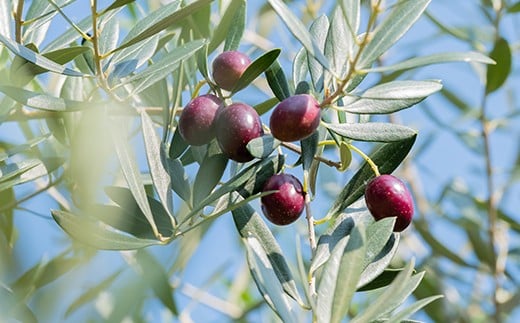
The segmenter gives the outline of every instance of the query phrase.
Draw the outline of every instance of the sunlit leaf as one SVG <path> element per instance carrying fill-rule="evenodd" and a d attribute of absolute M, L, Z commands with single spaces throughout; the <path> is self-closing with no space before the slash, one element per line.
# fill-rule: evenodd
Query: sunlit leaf
<path fill-rule="evenodd" d="M 326 15 L 321 15 L 314 21 L 310 27 L 310 34 L 314 43 L 318 48 L 320 52 L 324 52 L 326 41 L 327 36 L 327 32 L 329 28 L 329 21 Z M 307 51 L 307 60 L 309 67 L 309 71 L 311 76 L 312 82 L 314 89 L 318 92 L 322 92 L 324 85 L 324 69 L 320 62 L 313 58 L 313 56 L 309 54 L 309 51 Z"/>
<path fill-rule="evenodd" d="M 187 17 L 205 6 L 214 0 L 197 0 L 176 11 L 164 18 L 160 20 L 144 30 L 140 31 L 137 35 L 127 40 L 115 50 L 121 50 L 148 38 L 164 30 L 169 27 L 173 24 Z"/>
<path fill-rule="evenodd" d="M 418 134 L 416 130 L 401 125 L 390 123 L 377 123 L 373 123 L 329 124 L 325 124 L 326 127 L 332 131 L 346 138 L 359 141 L 391 142 L 400 141 L 414 137 Z"/>
<path fill-rule="evenodd" d="M 470 52 L 451 52 L 435 54 L 412 58 L 403 62 L 385 66 L 369 68 L 366 68 L 362 71 L 366 73 L 404 70 L 435 64 L 454 62 L 471 62 L 489 64 L 494 64 L 494 61 L 481 53 L 468 51 Z"/>
<path fill-rule="evenodd" d="M 2 35 L 5 37 L 11 37 L 11 1 L 9 0 L 0 0 L 0 19 L 3 23 L 0 24 L 0 35 Z"/>
<path fill-rule="evenodd" d="M 0 42 L 4 44 L 10 51 L 19 56 L 46 70 L 60 74 L 65 75 L 71 76 L 86 77 L 84 74 L 70 69 L 51 60 L 42 55 L 35 52 L 17 43 L 1 34 L 0 35 Z"/>
<path fill-rule="evenodd" d="M 102 14 L 109 11 L 126 5 L 134 2 L 136 0 L 115 0 L 114 2 L 110 4 L 107 8 L 102 11 Z"/>
<path fill-rule="evenodd" d="M 369 68 L 375 60 L 383 54 L 399 40 L 411 27 L 424 11 L 430 2 L 430 0 L 417 0 L 413 1 L 399 1 L 393 6 L 391 11 L 380 24 L 379 23 L 370 38 L 370 42 L 366 46 L 361 55 L 358 67 L 361 68 Z"/>
<path fill-rule="evenodd" d="M 277 13 L 278 15 L 286 25 L 289 30 L 300 43 L 304 46 L 308 53 L 310 55 L 318 61 L 324 68 L 329 69 L 329 64 L 327 60 L 317 44 L 313 41 L 312 37 L 304 25 L 299 18 L 295 16 L 293 12 L 289 9 L 283 1 L 279 0 L 267 0 L 270 4 Z"/>
<path fill-rule="evenodd" d="M 246 20 L 246 0 L 241 0 L 238 7 L 231 20 L 232 23 L 227 33 L 224 46 L 224 51 L 237 50 L 240 44 L 241 39 L 244 32 Z"/>
<path fill-rule="evenodd" d="M 246 2 L 243 0 L 232 0 L 226 8 L 222 16 L 219 21 L 219 24 L 215 27 L 213 35 L 209 43 L 208 48 L 208 52 L 211 53 L 227 38 L 229 31 L 232 27 L 235 22 L 233 19 L 237 12 L 239 12 Z"/>
<path fill-rule="evenodd" d="M 358 97 L 344 97 L 345 105 L 336 108 L 352 113 L 363 114 L 381 114 L 392 113 L 412 106 L 420 102 L 432 94 L 438 91 L 442 88 L 442 84 L 438 81 L 395 81 L 375 86 L 367 90 Z"/>

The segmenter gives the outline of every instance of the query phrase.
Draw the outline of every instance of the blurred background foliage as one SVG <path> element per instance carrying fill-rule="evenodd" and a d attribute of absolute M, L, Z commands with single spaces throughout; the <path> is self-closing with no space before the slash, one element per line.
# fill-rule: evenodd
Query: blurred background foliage
<path fill-rule="evenodd" d="M 394 259 L 393 267 L 398 268 L 415 256 L 417 271 L 426 271 L 426 275 L 414 294 L 417 299 L 439 294 L 446 296 L 422 310 L 417 319 L 435 322 L 515 322 L 520 320 L 520 189 L 519 102 L 520 2 L 511 0 L 463 1 L 434 0 L 416 26 L 377 63 L 387 65 L 408 58 L 447 51 L 475 50 L 490 55 L 498 64 L 491 66 L 456 63 L 373 75 L 365 82 L 372 84 L 399 79 L 443 79 L 444 89 L 414 109 L 383 117 L 387 121 L 410 125 L 420 131 L 416 145 L 398 172 L 408 183 L 415 197 L 417 211 L 413 226 L 402 235 L 399 256 Z M 26 321 L 36 316 L 41 322 L 98 320 L 121 321 L 126 317 L 136 321 L 170 321 L 175 316 L 184 321 L 269 321 L 274 319 L 254 286 L 232 221 L 227 216 L 199 227 L 167 247 L 153 247 L 134 252 L 96 251 L 70 240 L 47 211 L 90 199 L 85 193 L 97 191 L 89 186 L 121 181 L 121 178 L 104 179 L 103 169 L 110 162 L 102 158 L 111 148 L 105 140 L 104 126 L 84 118 L 77 129 L 66 129 L 60 119 L 41 111 L 23 114 L 11 112 L 11 101 L 0 95 L 0 136 L 2 176 L 0 187 L 0 311 Z M 299 47 L 269 5 L 262 2 L 247 2 L 247 21 L 241 49 L 255 57 L 274 48 L 283 48 L 279 61 L 288 72 Z M 79 24 L 90 15 L 88 4 L 83 1 L 55 1 L 60 5 L 68 3 L 63 12 L 27 24 L 24 29 L 24 43 L 35 43 L 52 49 L 54 39 L 70 26 L 63 15 Z M 171 37 L 208 36 L 221 21 L 233 22 L 228 6 L 237 6 L 241 1 L 218 1 L 181 23 L 181 36 L 172 33 L 153 40 L 166 47 Z M 82 101 L 89 95 L 98 95 L 93 81 L 71 81 L 64 85 L 55 75 L 42 74 L 31 80 L 20 73 L 15 82 L 58 96 L 61 87 L 64 99 Z M 120 28 L 128 31 L 149 12 L 167 3 L 150 1 L 100 1 L 99 7 L 120 6 Z M 329 205 L 352 171 L 339 176 L 325 169 L 317 182 L 323 192 L 314 203 L 316 209 Z M 331 10 L 331 1 L 287 1 L 288 6 L 306 23 Z M 291 228 L 273 228 L 292 266 L 297 266 L 294 235 L 305 235 L 305 225 L 301 223 Z M 11 65 L 11 55 L 0 46 L 0 86 L 4 86 L 9 74 L 32 67 L 22 60 Z M 236 97 L 257 104 L 271 96 L 265 80 L 259 79 Z M 0 33 L 10 33 L 14 25 L 1 23 L 12 19 L 10 7 L 17 4 L 0 0 Z M 79 49 L 72 57 L 65 57 L 63 63 L 80 57 L 83 71 L 96 70 L 86 53 Z M 190 71 L 181 71 L 186 77 L 183 84 L 172 83 L 174 91 L 186 85 L 192 91 L 197 85 Z M 26 1 L 26 21 L 39 15 L 37 1 Z M 355 301 L 361 308 L 371 302 L 370 292 L 356 294 Z M 71 169 L 59 170 L 65 161 L 64 145 L 71 145 Z M 163 106 L 160 96 L 143 98 L 155 106 Z M 71 130 L 87 133 L 63 143 Z M 139 152 L 139 166 L 144 169 L 146 152 Z M 182 106 L 189 98 L 185 92 L 175 104 Z M 76 35 L 69 40 L 78 44 L 82 41 Z M 14 156 L 14 164 L 6 164 L 5 160 Z M 55 2 L 44 1 L 51 10 Z M 53 129 L 50 139 L 44 129 Z M 142 145 L 137 135 L 136 145 Z"/>

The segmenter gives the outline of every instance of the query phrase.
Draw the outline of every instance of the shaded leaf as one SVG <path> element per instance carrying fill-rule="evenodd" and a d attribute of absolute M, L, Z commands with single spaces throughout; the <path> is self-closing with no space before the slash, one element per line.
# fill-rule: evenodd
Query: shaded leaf
<path fill-rule="evenodd" d="M 381 273 L 372 280 L 366 284 L 357 289 L 361 292 L 373 290 L 377 289 L 390 285 L 401 271 L 403 270 L 401 269 L 384 269 L 382 273 Z"/>
<path fill-rule="evenodd" d="M 262 159 L 270 155 L 281 143 L 280 141 L 276 139 L 271 135 L 264 135 L 260 137 L 255 138 L 248 142 L 247 146 L 246 146 L 248 150 L 251 154 L 254 157 Z"/>
<path fill-rule="evenodd" d="M 101 12 L 103 13 L 107 12 L 111 10 L 116 9 L 120 7 L 125 6 L 135 1 L 136 0 L 116 0 L 105 9 Z"/>
<path fill-rule="evenodd" d="M 198 207 L 200 202 L 210 194 L 219 182 L 224 173 L 227 165 L 228 159 L 220 150 L 217 143 L 214 140 L 209 146 L 206 155 L 203 160 L 196 175 L 193 187 L 193 205 Z"/>
<path fill-rule="evenodd" d="M 301 157 L 304 171 L 308 171 L 311 166 L 317 151 L 319 139 L 319 132 L 315 131 L 308 137 L 300 141 L 300 144 L 302 152 Z"/>
<path fill-rule="evenodd" d="M 177 127 L 172 138 L 169 149 L 169 153 L 168 155 L 170 159 L 176 159 L 178 158 L 185 152 L 189 145 L 184 140 L 181 135 L 179 131 L 179 128 Z"/>
<path fill-rule="evenodd" d="M 281 51 L 280 49 L 274 49 L 265 53 L 252 62 L 246 69 L 239 79 L 231 92 L 235 93 L 245 88 L 260 75 L 266 71 L 276 60 L 279 55 L 280 55 Z"/>
<path fill-rule="evenodd" d="M 254 108 L 260 116 L 261 115 L 262 115 L 269 111 L 272 108 L 279 102 L 279 99 L 275 97 L 276 98 L 271 98 L 261 103 L 254 106 Z"/>
<path fill-rule="evenodd" d="M 325 124 L 326 127 L 339 135 L 353 140 L 362 141 L 391 142 L 400 141 L 415 137 L 417 135 L 417 131 L 413 129 L 397 124 L 389 123 L 377 123 L 365 123 Z"/>
<path fill-rule="evenodd" d="M 168 170 L 172 180 L 171 182 L 172 188 L 179 196 L 182 199 L 189 204 L 191 201 L 191 187 L 188 176 L 180 160 L 178 159 L 168 159 Z"/>
<path fill-rule="evenodd" d="M 275 60 L 271 65 L 265 72 L 265 75 L 269 86 L 278 100 L 282 101 L 286 98 L 288 98 L 291 94 L 287 80 L 284 72 L 277 60 Z"/>
<path fill-rule="evenodd" d="M 512 65 L 512 56 L 511 49 L 508 42 L 503 38 L 499 38 L 496 42 L 493 49 L 489 55 L 490 58 L 496 62 L 496 64 L 487 66 L 486 85 L 486 93 L 490 93 L 495 91 L 503 85 L 507 79 L 511 71 Z"/>

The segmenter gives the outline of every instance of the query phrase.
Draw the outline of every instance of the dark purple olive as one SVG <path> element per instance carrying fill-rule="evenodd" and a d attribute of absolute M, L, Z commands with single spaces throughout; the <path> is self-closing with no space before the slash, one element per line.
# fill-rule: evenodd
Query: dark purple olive
<path fill-rule="evenodd" d="M 221 88 L 230 92 L 233 89 L 244 72 L 251 63 L 250 57 L 238 51 L 225 51 L 217 56 L 213 62 L 212 66 L 213 74 L 213 78 L 216 84 Z"/>
<path fill-rule="evenodd" d="M 273 137 L 282 141 L 288 142 L 301 140 L 311 135 L 317 128 L 320 122 L 320 108 L 319 104 L 314 97 L 308 94 L 299 94 L 287 98 L 278 104 L 278 105 L 273 111 L 270 118 L 270 127 Z"/>
<path fill-rule="evenodd" d="M 368 209 L 376 221 L 388 217 L 397 217 L 393 232 L 400 232 L 407 228 L 411 222 L 414 213 L 413 200 L 409 191 L 403 182 L 393 175 L 382 175 L 375 178 L 367 184 L 365 192 L 365 200 Z"/>
<path fill-rule="evenodd" d="M 229 158 L 238 162 L 247 162 L 254 158 L 247 149 L 247 144 L 253 139 L 263 135 L 262 123 L 258 114 L 251 106 L 241 103 L 234 103 L 226 107 L 221 107 L 218 113 L 216 124 L 216 135 L 219 146 L 225 155 Z"/>
<path fill-rule="evenodd" d="M 279 191 L 265 196 L 261 197 L 261 205 L 264 214 L 268 220 L 277 225 L 286 225 L 294 222 L 300 217 L 305 205 L 305 196 L 302 185 L 298 179 L 292 175 L 286 174 L 278 174 L 270 177 L 263 186 L 263 192 L 272 191 Z"/>
<path fill-rule="evenodd" d="M 179 131 L 181 135 L 188 144 L 197 146 L 209 143 L 215 136 L 214 120 L 218 109 L 222 102 L 219 98 L 211 94 L 207 94 L 195 98 L 189 102 L 183 110 L 179 119 Z"/>

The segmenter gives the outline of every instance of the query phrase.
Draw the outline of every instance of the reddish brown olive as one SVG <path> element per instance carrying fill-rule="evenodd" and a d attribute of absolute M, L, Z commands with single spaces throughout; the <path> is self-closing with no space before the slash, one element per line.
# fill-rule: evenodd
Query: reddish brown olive
<path fill-rule="evenodd" d="M 218 108 L 222 102 L 219 98 L 211 94 L 197 96 L 186 105 L 181 114 L 178 125 L 180 134 L 188 144 L 197 146 L 209 143 L 215 136 L 214 122 Z"/>
<path fill-rule="evenodd" d="M 217 56 L 213 62 L 212 67 L 213 73 L 212 73 L 215 83 L 221 88 L 228 91 L 234 90 L 233 89 L 244 72 L 251 63 L 250 57 L 238 51 L 225 51 Z"/>
<path fill-rule="evenodd" d="M 393 232 L 400 232 L 407 228 L 411 223 L 414 211 L 413 200 L 409 191 L 403 182 L 393 175 L 382 175 L 376 177 L 367 184 L 365 192 L 365 200 L 368 209 L 376 221 L 388 217 L 397 217 Z"/>
<path fill-rule="evenodd" d="M 305 205 L 305 196 L 301 182 L 293 175 L 281 173 L 270 177 L 264 185 L 263 192 L 273 191 L 277 191 L 277 192 L 261 197 L 261 204 L 263 212 L 268 220 L 277 225 L 286 225 L 294 222 L 300 217 Z"/>

